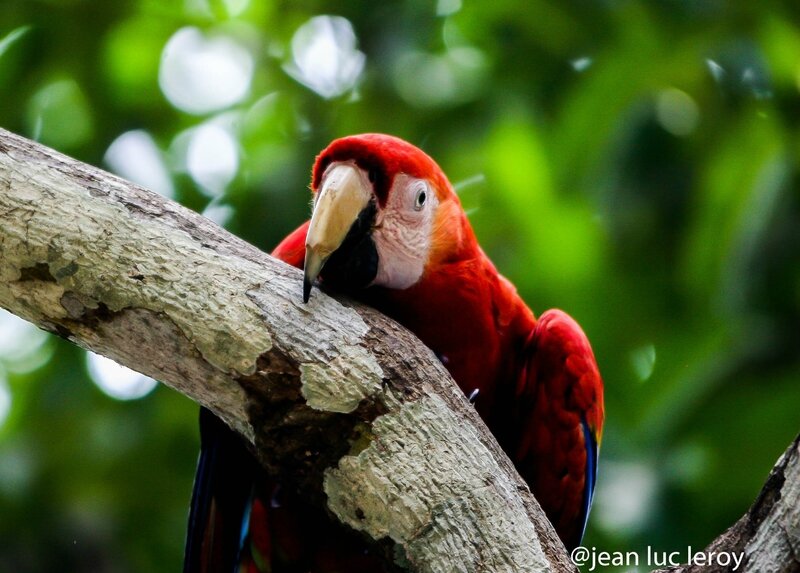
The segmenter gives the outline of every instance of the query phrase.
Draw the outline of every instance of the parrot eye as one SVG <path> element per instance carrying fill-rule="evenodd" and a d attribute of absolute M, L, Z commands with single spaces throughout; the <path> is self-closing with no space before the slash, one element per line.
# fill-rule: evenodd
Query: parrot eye
<path fill-rule="evenodd" d="M 414 209 L 418 211 L 422 209 L 425 204 L 427 199 L 427 195 L 426 188 L 424 187 L 417 191 L 417 193 L 415 201 L 415 205 Z"/>
<path fill-rule="evenodd" d="M 375 182 L 377 178 L 377 169 L 375 168 L 370 168 L 368 171 L 368 178 L 371 183 Z"/>

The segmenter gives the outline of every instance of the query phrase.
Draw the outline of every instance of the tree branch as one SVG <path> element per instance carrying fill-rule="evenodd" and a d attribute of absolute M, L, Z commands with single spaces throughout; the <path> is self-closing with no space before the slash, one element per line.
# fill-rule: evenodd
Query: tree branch
<path fill-rule="evenodd" d="M 165 383 L 215 412 L 250 441 L 265 468 L 276 478 L 291 482 L 340 520 L 381 546 L 402 570 L 439 572 L 491 572 L 576 571 L 554 531 L 513 466 L 436 358 L 410 333 L 379 313 L 351 301 L 338 301 L 316 291 L 308 305 L 301 303 L 301 274 L 177 204 L 116 177 L 0 129 L 0 306 L 50 331 Z M 741 571 L 799 572 L 800 566 L 800 437 L 773 470 L 758 500 L 744 517 L 712 543 L 706 551 L 743 551 L 747 558 Z M 696 566 L 669 570 L 691 572 L 702 570 Z"/>
<path fill-rule="evenodd" d="M 167 384 L 215 412 L 251 442 L 264 467 L 273 475 L 296 485 L 343 522 L 383 546 L 399 567 L 415 571 L 481 571 L 492 572 L 575 571 L 550 524 L 503 452 L 436 358 L 410 333 L 374 310 L 316 292 L 307 306 L 301 302 L 301 273 L 262 253 L 198 215 L 151 192 L 0 129 L 0 305 L 39 326 Z"/>
<path fill-rule="evenodd" d="M 800 573 L 800 435 L 798 435 L 773 468 L 757 499 L 745 515 L 701 552 L 707 555 L 724 553 L 743 556 L 743 561 L 736 573 Z M 731 570 L 730 565 L 724 565 L 717 561 L 707 565 L 693 564 L 661 570 L 653 573 L 726 573 Z"/>

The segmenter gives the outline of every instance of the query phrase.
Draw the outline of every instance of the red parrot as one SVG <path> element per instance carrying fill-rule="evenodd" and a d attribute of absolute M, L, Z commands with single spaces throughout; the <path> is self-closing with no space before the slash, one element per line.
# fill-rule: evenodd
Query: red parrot
<path fill-rule="evenodd" d="M 592 501 L 604 415 L 602 382 L 590 344 L 578 324 L 561 310 L 548 310 L 537 319 L 508 280 L 501 276 L 481 249 L 453 187 L 435 161 L 418 148 L 398 138 L 380 134 L 364 134 L 337 139 L 317 156 L 312 172 L 313 209 L 311 219 L 283 240 L 272 255 L 304 271 L 303 300 L 308 301 L 314 283 L 333 293 L 340 292 L 366 302 L 411 330 L 437 355 L 480 414 L 535 495 L 567 548 L 577 547 L 583 535 Z M 323 513 L 259 476 L 258 467 L 240 439 L 207 411 L 201 412 L 201 456 L 195 483 L 184 571 L 315 571 L 383 571 L 377 557 L 365 553 L 358 538 L 332 525 Z"/>

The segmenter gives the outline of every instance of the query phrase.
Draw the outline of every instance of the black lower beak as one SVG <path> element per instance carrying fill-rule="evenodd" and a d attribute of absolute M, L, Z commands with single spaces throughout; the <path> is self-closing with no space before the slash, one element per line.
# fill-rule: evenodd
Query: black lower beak
<path fill-rule="evenodd" d="M 303 301 L 308 302 L 315 279 L 320 276 L 326 285 L 340 292 L 353 293 L 370 285 L 377 275 L 378 267 L 378 252 L 371 234 L 377 210 L 375 203 L 371 201 L 359 214 L 351 226 L 343 242 L 333 253 L 321 259 L 313 249 L 307 249 L 303 287 Z"/>

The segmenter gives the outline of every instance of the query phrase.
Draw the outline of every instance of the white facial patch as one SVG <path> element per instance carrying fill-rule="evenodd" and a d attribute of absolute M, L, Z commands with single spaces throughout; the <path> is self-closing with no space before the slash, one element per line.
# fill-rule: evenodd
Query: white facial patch
<path fill-rule="evenodd" d="M 387 204 L 379 211 L 372 237 L 377 249 L 379 261 L 377 275 L 371 284 L 396 289 L 405 289 L 416 283 L 423 273 L 430 249 L 431 233 L 438 199 L 427 181 L 400 174 L 394 178 L 393 186 L 388 195 Z"/>

